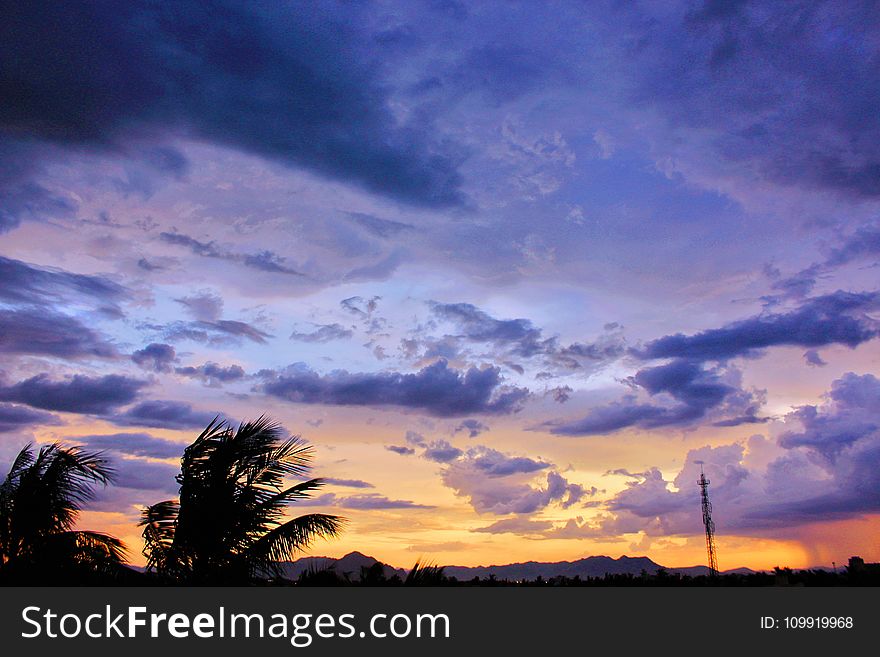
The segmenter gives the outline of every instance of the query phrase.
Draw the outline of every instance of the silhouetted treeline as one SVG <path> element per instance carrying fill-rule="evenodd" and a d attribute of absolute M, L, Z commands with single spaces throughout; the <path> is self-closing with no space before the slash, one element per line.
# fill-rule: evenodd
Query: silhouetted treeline
<path fill-rule="evenodd" d="M 655 574 L 609 574 L 602 577 L 568 577 L 564 576 L 515 581 L 497 579 L 493 576 L 463 580 L 443 575 L 443 567 L 435 567 L 428 576 L 402 579 L 398 574 L 386 578 L 380 563 L 370 569 L 363 568 L 359 578 L 329 570 L 304 572 L 296 581 L 276 580 L 271 584 L 302 586 L 400 586 L 408 585 L 466 587 L 588 587 L 654 586 L 673 587 L 761 587 L 784 586 L 880 586 L 880 572 L 872 570 L 852 571 L 845 567 L 837 572 L 818 569 L 794 570 L 787 568 L 777 568 L 772 572 L 762 572 L 746 574 L 724 574 L 713 577 L 707 576 L 693 576 L 671 573 L 662 569 Z"/>

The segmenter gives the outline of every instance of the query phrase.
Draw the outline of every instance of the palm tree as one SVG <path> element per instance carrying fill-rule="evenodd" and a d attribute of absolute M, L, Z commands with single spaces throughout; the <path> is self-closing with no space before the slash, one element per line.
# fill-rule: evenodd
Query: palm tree
<path fill-rule="evenodd" d="M 42 447 L 36 455 L 31 444 L 21 450 L 0 488 L 0 576 L 8 580 L 23 579 L 27 581 L 50 580 L 56 577 L 110 575 L 120 572 L 125 553 L 122 543 L 114 537 L 99 532 L 74 530 L 75 523 L 84 505 L 94 497 L 93 487 L 97 484 L 109 484 L 114 472 L 100 453 L 87 452 L 76 446 L 68 447 L 55 443 Z"/>
<path fill-rule="evenodd" d="M 283 488 L 285 476 L 302 477 L 311 470 L 312 448 L 297 436 L 284 438 L 280 425 L 262 416 L 257 421 L 242 423 L 235 430 L 226 422 L 215 418 L 184 452 L 177 481 L 179 485 L 179 501 L 160 502 L 144 509 L 141 521 L 148 569 L 177 582 L 201 584 L 236 584 L 279 573 L 277 563 L 309 545 L 317 537 L 330 538 L 338 535 L 345 520 L 335 515 L 309 514 L 285 521 L 285 509 L 290 502 L 309 497 L 310 492 L 322 486 L 322 479 L 312 479 Z"/>

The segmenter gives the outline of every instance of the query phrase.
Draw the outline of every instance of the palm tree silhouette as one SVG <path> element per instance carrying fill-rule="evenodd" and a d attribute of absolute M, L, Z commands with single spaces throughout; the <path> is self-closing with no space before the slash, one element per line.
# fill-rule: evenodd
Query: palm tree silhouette
<path fill-rule="evenodd" d="M 334 515 L 311 514 L 284 521 L 286 506 L 292 501 L 309 497 L 310 492 L 322 486 L 322 479 L 312 479 L 283 488 L 284 476 L 302 477 L 311 470 L 312 448 L 297 436 L 283 439 L 281 425 L 262 416 L 257 421 L 242 423 L 235 431 L 227 422 L 214 419 L 184 453 L 177 481 L 179 485 L 179 501 L 163 501 L 144 509 L 141 521 L 148 569 L 177 582 L 197 584 L 243 584 L 255 578 L 280 574 L 277 562 L 290 558 L 293 553 L 306 547 L 317 537 L 330 538 L 338 535 L 346 519 Z"/>
<path fill-rule="evenodd" d="M 113 470 L 100 453 L 87 452 L 76 446 L 68 447 L 55 443 L 42 447 L 36 455 L 32 444 L 23 448 L 14 461 L 8 474 L 0 487 L 0 577 L 6 580 L 24 580 L 29 582 L 74 576 L 85 577 L 117 574 L 126 555 L 123 545 L 117 538 L 98 532 L 73 530 L 82 507 L 94 497 L 93 487 L 97 484 L 106 485 L 112 481 Z"/>

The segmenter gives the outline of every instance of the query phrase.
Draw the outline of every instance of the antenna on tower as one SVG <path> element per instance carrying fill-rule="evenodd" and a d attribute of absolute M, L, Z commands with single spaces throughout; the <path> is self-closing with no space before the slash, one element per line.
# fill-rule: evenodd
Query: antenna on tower
<path fill-rule="evenodd" d="M 700 478 L 697 482 L 701 490 L 701 495 L 703 522 L 705 528 L 707 552 L 711 577 L 718 575 L 718 569 L 714 536 L 715 532 L 715 526 L 711 516 L 712 510 L 712 506 L 709 500 L 708 489 L 710 482 L 705 476 L 703 472 L 703 466 L 700 462 L 701 471 Z"/>

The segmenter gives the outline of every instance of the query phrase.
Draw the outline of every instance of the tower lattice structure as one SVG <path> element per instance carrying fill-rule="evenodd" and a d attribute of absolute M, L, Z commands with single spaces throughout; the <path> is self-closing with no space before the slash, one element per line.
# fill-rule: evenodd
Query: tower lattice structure
<path fill-rule="evenodd" d="M 708 493 L 708 488 L 710 481 L 705 476 L 701 465 L 701 471 L 700 478 L 697 482 L 701 490 L 702 513 L 705 530 L 708 561 L 709 568 L 713 577 L 718 574 L 718 568 L 715 543 L 715 526 L 712 517 L 712 507 Z"/>

